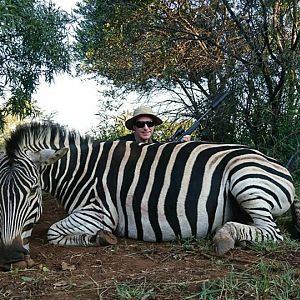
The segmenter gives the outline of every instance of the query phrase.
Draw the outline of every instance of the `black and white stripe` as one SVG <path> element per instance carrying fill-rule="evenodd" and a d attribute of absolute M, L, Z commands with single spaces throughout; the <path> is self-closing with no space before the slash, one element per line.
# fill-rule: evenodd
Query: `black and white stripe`
<path fill-rule="evenodd" d="M 120 141 L 108 142 L 93 141 L 74 132 L 68 132 L 64 127 L 33 124 L 21 127 L 11 137 L 7 149 L 14 153 L 16 147 L 19 151 L 37 151 L 50 148 L 55 150 L 65 147 L 69 149 L 66 155 L 52 165 L 40 166 L 42 189 L 57 197 L 68 213 L 68 217 L 52 225 L 48 233 L 50 243 L 65 245 L 94 245 L 98 243 L 97 236 L 98 231 L 107 231 L 118 235 L 148 241 L 162 241 L 192 237 L 202 238 L 222 227 L 215 235 L 217 250 L 221 254 L 233 247 L 235 242 L 242 241 L 282 240 L 282 236 L 273 219 L 279 216 L 289 209 L 295 198 L 292 179 L 288 171 L 276 161 L 257 151 L 241 145 L 218 144 L 189 142 L 185 143 L 141 144 Z M 27 185 L 25 177 L 21 184 Z"/>

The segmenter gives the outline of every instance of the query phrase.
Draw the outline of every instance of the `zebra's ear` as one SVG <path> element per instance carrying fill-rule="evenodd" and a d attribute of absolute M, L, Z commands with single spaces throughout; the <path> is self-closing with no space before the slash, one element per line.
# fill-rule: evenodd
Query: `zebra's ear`
<path fill-rule="evenodd" d="M 69 149 L 65 147 L 58 150 L 50 149 L 45 149 L 35 152 L 30 151 L 26 153 L 34 163 L 41 165 L 47 165 L 55 163 L 56 161 L 60 159 L 67 153 Z"/>

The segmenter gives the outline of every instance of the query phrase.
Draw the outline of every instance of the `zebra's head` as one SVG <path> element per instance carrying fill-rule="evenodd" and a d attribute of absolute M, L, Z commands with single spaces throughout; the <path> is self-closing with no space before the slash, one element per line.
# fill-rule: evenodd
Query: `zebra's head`
<path fill-rule="evenodd" d="M 33 150 L 20 147 L 20 142 L 8 140 L 6 144 L 6 152 L 0 156 L 0 266 L 5 269 L 10 269 L 14 263 L 28 260 L 29 256 L 29 247 L 28 238 L 30 237 L 34 224 L 39 220 L 42 210 L 42 193 L 40 181 L 40 170 L 42 166 L 53 163 L 65 155 L 68 149 L 64 148 L 56 150 L 50 149 Z"/>

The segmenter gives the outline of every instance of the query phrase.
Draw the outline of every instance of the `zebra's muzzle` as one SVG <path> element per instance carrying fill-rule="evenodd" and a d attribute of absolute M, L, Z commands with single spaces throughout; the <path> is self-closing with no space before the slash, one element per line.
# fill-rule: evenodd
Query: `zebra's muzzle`
<path fill-rule="evenodd" d="M 14 263 L 6 264 L 0 264 L 0 270 L 5 271 L 9 271 L 13 269 L 21 269 L 30 268 L 37 264 L 31 259 L 29 255 L 25 255 L 24 260 L 15 262 Z"/>
<path fill-rule="evenodd" d="M 2 242 L 0 242 L 0 268 L 4 270 L 9 270 L 13 267 L 15 266 L 19 268 L 20 266 L 20 268 L 27 267 L 32 266 L 32 261 L 29 254 L 29 251 L 23 247 L 22 241 L 20 237 L 16 237 L 10 245 L 6 245 Z"/>

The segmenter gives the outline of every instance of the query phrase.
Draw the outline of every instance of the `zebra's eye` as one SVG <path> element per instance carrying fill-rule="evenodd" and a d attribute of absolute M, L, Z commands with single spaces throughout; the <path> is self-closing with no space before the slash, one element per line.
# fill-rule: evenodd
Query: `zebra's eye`
<path fill-rule="evenodd" d="M 30 196 L 32 196 L 36 194 L 38 187 L 38 185 L 31 187 L 30 192 Z"/>

